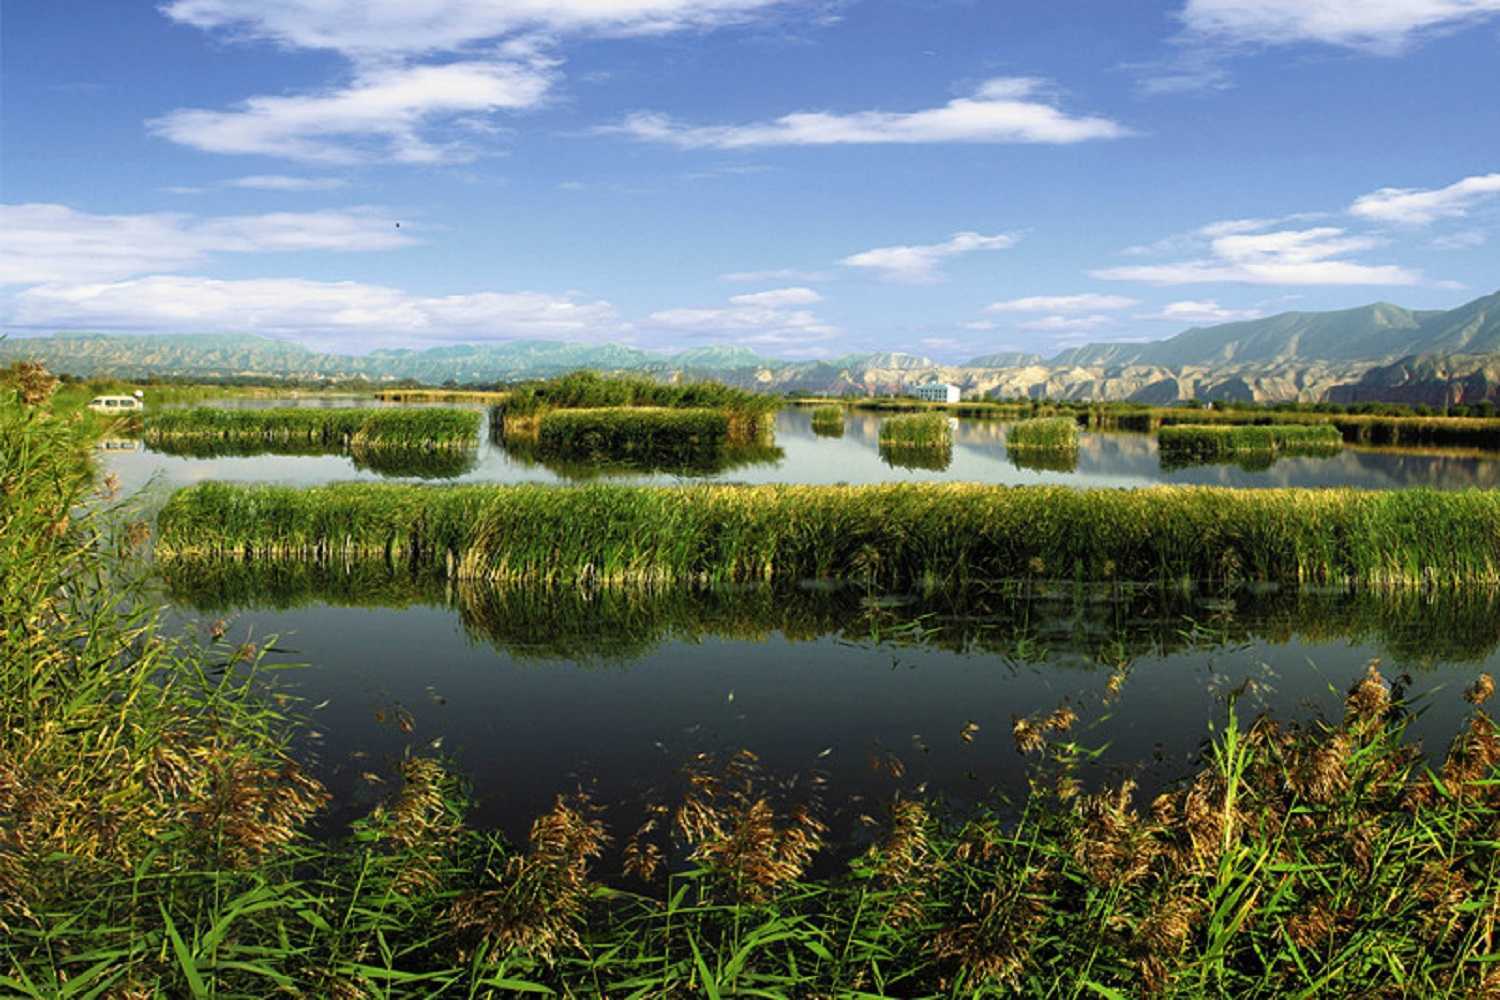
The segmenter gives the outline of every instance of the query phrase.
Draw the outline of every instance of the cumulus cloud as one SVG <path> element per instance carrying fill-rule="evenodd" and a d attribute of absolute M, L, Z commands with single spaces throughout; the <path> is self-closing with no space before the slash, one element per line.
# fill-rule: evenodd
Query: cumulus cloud
<path fill-rule="evenodd" d="M 475 158 L 474 138 L 494 129 L 488 117 L 496 112 L 526 110 L 542 102 L 553 80 L 552 62 L 539 56 L 522 61 L 463 61 L 437 65 L 381 67 L 361 71 L 350 84 L 315 94 L 252 97 L 230 110 L 178 109 L 147 123 L 154 133 L 179 144 L 213 153 L 267 155 L 313 163 L 348 164 L 372 160 L 413 164 L 459 162 Z"/>
<path fill-rule="evenodd" d="M 1085 293 L 1066 296 L 1034 296 L 995 302 L 988 306 L 985 311 L 993 313 L 1020 312 L 1050 312 L 1059 313 L 1124 309 L 1138 304 L 1138 300 L 1123 296 Z"/>
<path fill-rule="evenodd" d="M 1440 219 L 1465 217 L 1478 203 L 1500 195 L 1500 172 L 1468 177 L 1442 188 L 1432 189 L 1386 187 L 1357 198 L 1349 208 L 1350 214 L 1372 221 L 1414 226 L 1428 225 Z"/>
<path fill-rule="evenodd" d="M 976 232 L 966 231 L 956 233 L 944 243 L 925 245 L 900 245 L 871 249 L 844 258 L 839 262 L 845 266 L 873 271 L 886 280 L 908 283 L 929 283 L 941 280 L 940 265 L 946 259 L 977 251 L 1010 249 L 1020 241 L 1015 234 L 983 235 Z"/>
<path fill-rule="evenodd" d="M 780 350 L 805 348 L 808 343 L 832 339 L 842 335 L 842 330 L 826 322 L 809 310 L 791 307 L 819 302 L 822 298 L 810 289 L 788 288 L 731 297 L 729 305 L 722 307 L 667 309 L 650 314 L 645 322 L 647 326 L 694 336 L 720 339 L 731 338 L 735 344 L 764 347 Z"/>
<path fill-rule="evenodd" d="M 1350 260 L 1346 257 L 1380 246 L 1381 241 L 1368 237 L 1351 235 L 1337 227 L 1319 227 L 1310 229 L 1263 232 L 1241 232 L 1216 236 L 1208 241 L 1208 256 L 1169 264 L 1118 267 L 1093 270 L 1089 274 L 1097 279 L 1137 281 L 1163 285 L 1221 282 L 1298 285 L 1413 285 L 1423 281 L 1420 272 L 1392 264 L 1370 265 Z"/>
<path fill-rule="evenodd" d="M 601 132 L 674 145 L 686 149 L 736 149 L 773 146 L 863 144 L 966 143 L 1019 143 L 1068 144 L 1129 136 L 1129 129 L 1105 117 L 1071 115 L 1058 107 L 1042 80 L 1030 78 L 999 78 L 988 81 L 971 96 L 953 100 L 940 107 L 912 111 L 796 112 L 770 121 L 736 125 L 686 125 L 658 113 L 642 112 L 630 115 L 620 125 L 604 127 Z"/>
<path fill-rule="evenodd" d="M 1426 33 L 1473 24 L 1500 13 L 1500 0 L 1188 0 L 1180 15 L 1190 36 L 1239 44 L 1279 45 L 1312 42 L 1351 48 L 1387 55 L 1399 53 Z"/>
<path fill-rule="evenodd" d="M 1156 313 L 1140 315 L 1136 318 L 1187 323 L 1221 323 L 1252 319 L 1262 316 L 1262 311 L 1258 309 L 1235 309 L 1223 307 L 1216 300 L 1183 300 L 1169 303 Z"/>
<path fill-rule="evenodd" d="M 658 34 L 691 28 L 710 28 L 740 21 L 778 5 L 782 0 L 477 0 L 418 3 L 406 0 L 172 0 L 161 8 L 173 20 L 203 29 L 227 32 L 229 36 L 269 40 L 289 48 L 334 50 L 356 59 L 416 56 L 461 49 L 486 40 L 524 33 L 569 33 Z"/>
<path fill-rule="evenodd" d="M 177 270 L 199 263 L 212 254 L 311 250 L 334 251 L 376 251 L 400 248 L 417 242 L 409 235 L 394 228 L 388 212 L 372 207 L 297 213 L 277 213 L 202 218 L 178 213 L 102 215 L 80 212 L 63 205 L 30 203 L 0 206 L 0 284 L 101 281 L 164 270 Z"/>
<path fill-rule="evenodd" d="M 741 306 L 754 306 L 772 308 L 815 304 L 822 301 L 822 296 L 812 289 L 803 287 L 790 287 L 759 292 L 737 295 L 730 298 L 730 303 Z"/>
<path fill-rule="evenodd" d="M 297 334 L 399 334 L 409 338 L 481 340 L 532 337 L 587 338 L 619 332 L 621 325 L 613 307 L 607 301 L 585 301 L 573 296 L 530 292 L 487 292 L 430 297 L 413 295 L 393 288 L 356 282 L 323 282 L 287 278 L 227 280 L 185 276 L 155 275 L 126 281 L 84 284 L 45 284 L 26 289 L 15 295 L 11 321 L 19 326 L 54 327 L 82 326 L 93 329 L 210 330 Z"/>
<path fill-rule="evenodd" d="M 160 7 L 167 17 L 232 40 L 268 40 L 289 49 L 334 51 L 349 59 L 353 69 L 349 82 L 313 93 L 252 96 L 229 110 L 181 108 L 148 123 L 163 138 L 206 152 L 274 156 L 315 163 L 392 162 L 418 164 L 463 162 L 478 157 L 487 146 L 478 139 L 504 131 L 496 116 L 538 107 L 555 82 L 557 62 L 546 53 L 559 37 L 574 33 L 636 35 L 711 28 L 745 20 L 781 5 L 781 0 L 450 0 L 424 3 L 394 0 L 171 0 Z"/>

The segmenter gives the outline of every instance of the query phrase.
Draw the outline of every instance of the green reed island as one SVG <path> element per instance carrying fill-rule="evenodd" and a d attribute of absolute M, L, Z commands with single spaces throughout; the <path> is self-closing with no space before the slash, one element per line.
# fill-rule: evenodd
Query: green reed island
<path fill-rule="evenodd" d="M 1162 427 L 1158 432 L 1158 444 L 1163 460 L 1223 461 L 1250 455 L 1274 456 L 1278 455 L 1329 456 L 1338 454 L 1344 447 L 1343 437 L 1334 426 L 1293 424 L 1287 425 L 1178 425 Z"/>
<path fill-rule="evenodd" d="M 715 411 L 723 421 L 723 443 L 747 445 L 766 442 L 773 416 L 780 403 L 777 398 L 737 389 L 713 382 L 663 383 L 636 377 L 605 377 L 589 372 L 581 372 L 543 382 L 522 384 L 514 388 L 506 399 L 491 408 L 492 424 L 507 442 L 513 439 L 540 439 L 543 425 L 560 413 L 573 410 L 601 412 L 612 410 L 646 410 L 630 425 L 640 430 L 654 425 L 657 439 L 679 432 L 678 428 L 693 431 L 693 425 L 674 422 L 670 411 Z"/>
<path fill-rule="evenodd" d="M 1065 417 L 1034 418 L 1021 421 L 1007 428 L 1005 441 L 1008 451 L 1076 451 L 1078 447 L 1079 424 L 1075 420 Z"/>
<path fill-rule="evenodd" d="M 175 492 L 158 518 L 160 553 L 248 560 L 382 560 L 459 577 L 533 584 L 693 584 L 806 579 L 862 580 L 892 586 L 945 586 L 1018 578 L 1157 581 L 1258 581 L 1368 587 L 1447 587 L 1500 584 L 1500 493 L 1481 491 L 1236 490 L 1200 487 L 1077 490 L 1064 487 L 1008 487 L 935 483 L 841 487 L 794 486 L 586 487 L 345 484 L 308 488 L 206 483 Z"/>
<path fill-rule="evenodd" d="M 952 444 L 952 430 L 949 418 L 941 413 L 923 413 L 899 415 L 884 419 L 880 424 L 879 437 L 880 444 L 915 447 L 944 447 Z"/>
<path fill-rule="evenodd" d="M 332 448 L 396 448 L 413 449 L 466 448 L 477 443 L 480 419 L 475 411 L 449 408 L 364 408 L 344 407 L 222 408 L 198 407 L 149 412 L 145 419 L 144 436 L 150 445 L 196 443 L 201 444 L 314 446 Z"/>
<path fill-rule="evenodd" d="M 845 412 L 844 407 L 836 405 L 820 405 L 813 409 L 811 416 L 811 426 L 814 433 L 820 436 L 839 437 L 845 433 Z"/>

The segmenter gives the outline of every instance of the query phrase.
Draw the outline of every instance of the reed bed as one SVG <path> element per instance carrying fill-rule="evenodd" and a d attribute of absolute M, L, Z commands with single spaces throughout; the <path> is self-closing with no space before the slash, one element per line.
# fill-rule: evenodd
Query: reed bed
<path fill-rule="evenodd" d="M 1153 418 L 1159 427 L 1186 424 L 1208 424 L 1242 426 L 1328 425 L 1336 428 L 1346 443 L 1393 446 L 1440 446 L 1480 448 L 1488 450 L 1500 449 L 1500 420 L 1466 417 L 1395 416 L 1372 414 L 1335 414 L 1245 410 L 1201 410 L 1168 409 L 1154 412 Z"/>
<path fill-rule="evenodd" d="M 1242 426 L 1182 425 L 1162 427 L 1158 432 L 1159 450 L 1163 463 L 1232 461 L 1247 456 L 1263 456 L 1270 459 L 1282 454 L 1326 457 L 1338 454 L 1342 450 L 1343 440 L 1338 430 L 1330 425 L 1291 424 Z"/>
<path fill-rule="evenodd" d="M 376 400 L 392 402 L 431 403 L 471 403 L 496 404 L 508 398 L 510 394 L 508 391 L 455 389 L 393 389 L 377 391 L 373 395 Z"/>
<path fill-rule="evenodd" d="M 706 409 L 678 409 L 646 407 L 596 409 L 580 408 L 547 411 L 540 417 L 536 445 L 544 453 L 560 456 L 628 459 L 636 455 L 655 461 L 690 458 L 694 455 L 716 451 L 726 445 L 731 421 L 725 412 Z"/>
<path fill-rule="evenodd" d="M 449 408 L 324 408 L 302 407 L 251 409 L 196 408 L 155 411 L 146 416 L 144 436 L 149 444 L 200 442 L 317 445 L 350 449 L 394 447 L 414 449 L 463 448 L 477 444 L 479 416 L 475 411 Z"/>
<path fill-rule="evenodd" d="M 890 447 L 936 448 L 949 447 L 952 443 L 952 431 L 949 418 L 940 413 L 922 413 L 889 417 L 881 421 L 879 435 L 879 444 Z"/>
<path fill-rule="evenodd" d="M 1045 452 L 1060 453 L 1076 453 L 1079 445 L 1079 423 L 1070 417 L 1051 417 L 1025 420 L 1010 426 L 1006 433 L 1006 445 L 1009 453 Z"/>
<path fill-rule="evenodd" d="M 814 433 L 820 436 L 833 437 L 842 437 L 845 431 L 845 411 L 843 407 L 838 405 L 819 405 L 812 411 L 811 420 L 811 426 Z"/>
<path fill-rule="evenodd" d="M 556 408 L 605 408 L 646 406 L 651 407 L 736 410 L 769 414 L 780 406 L 779 398 L 735 388 L 713 381 L 666 383 L 639 377 L 608 377 L 585 371 L 546 381 L 519 385 L 513 389 L 505 405 L 512 412 L 523 413 Z"/>
<path fill-rule="evenodd" d="M 1481 491 L 1234 490 L 1203 487 L 1077 490 L 1054 486 L 1014 487 L 930 483 L 865 486 L 516 487 L 343 484 L 307 489 L 207 482 L 175 492 L 159 515 L 159 552 L 249 560 L 284 559 L 332 562 L 371 558 L 436 570 L 460 578 L 557 585 L 694 584 L 813 579 L 856 580 L 902 587 L 964 586 L 977 581 L 1031 578 L 1102 580 L 1313 583 L 1345 587 L 1453 587 L 1500 583 L 1500 493 Z"/>
<path fill-rule="evenodd" d="M 705 415 L 712 411 L 724 426 L 719 435 L 724 444 L 745 445 L 770 444 L 773 415 L 780 402 L 774 397 L 752 393 L 711 382 L 667 384 L 640 378 L 605 378 L 586 371 L 546 382 L 518 386 L 507 399 L 491 408 L 491 424 L 505 444 L 535 442 L 540 439 L 544 422 L 578 410 L 592 415 L 579 421 L 600 424 L 600 432 L 626 446 L 632 439 L 613 430 L 634 428 L 654 438 L 681 432 L 670 428 L 686 429 L 699 422 L 691 434 L 701 436 L 707 432 Z M 655 416 L 643 416 L 633 425 L 631 414 L 639 409 Z M 693 414 L 674 422 L 672 412 Z M 559 428 L 581 425 L 558 423 Z"/>

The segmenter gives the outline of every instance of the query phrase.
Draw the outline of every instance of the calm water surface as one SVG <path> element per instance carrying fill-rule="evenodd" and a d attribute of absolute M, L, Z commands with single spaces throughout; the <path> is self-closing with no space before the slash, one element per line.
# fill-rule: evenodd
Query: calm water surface
<path fill-rule="evenodd" d="M 784 781 L 826 781 L 825 806 L 836 836 L 855 838 L 891 795 L 925 793 L 963 804 L 1024 793 L 1028 765 L 1009 738 L 1013 719 L 1069 705 L 1081 716 L 1076 738 L 1102 750 L 1094 777 L 1133 773 L 1148 790 L 1181 775 L 1234 695 L 1243 718 L 1268 709 L 1283 718 L 1338 717 L 1343 694 L 1374 658 L 1428 698 L 1413 730 L 1440 753 L 1465 714 L 1458 692 L 1481 670 L 1500 671 L 1500 593 L 1443 601 L 1269 592 L 1210 597 L 1067 588 L 944 602 L 819 590 L 613 595 L 444 589 L 366 569 L 357 577 L 320 577 L 302 568 L 257 574 L 166 568 L 164 584 L 175 620 L 200 632 L 225 619 L 230 641 L 276 642 L 268 662 L 299 667 L 274 673 L 274 684 L 296 696 L 310 724 L 298 748 L 336 795 L 329 828 L 338 829 L 391 790 L 393 765 L 407 752 L 452 754 L 475 787 L 480 821 L 519 837 L 560 790 L 589 789 L 623 828 L 655 797 L 672 798 L 682 765 L 696 753 L 751 749 Z M 1020 469 L 1007 458 L 1003 423 L 960 420 L 946 469 L 907 469 L 881 460 L 876 415 L 852 413 L 840 439 L 814 436 L 807 411 L 785 410 L 776 419 L 777 459 L 702 477 L 715 481 L 824 483 L 934 480 L 1124 486 L 1169 482 L 1243 486 L 1467 487 L 1496 485 L 1500 464 L 1480 455 L 1347 450 L 1332 459 L 1286 459 L 1261 472 L 1224 465 L 1163 472 L 1150 436 L 1084 433 L 1076 472 Z M 339 480 L 388 478 L 339 456 L 184 457 L 160 454 L 131 444 L 103 456 L 128 490 L 165 489 L 207 479 L 313 484 Z M 578 475 L 513 458 L 486 436 L 458 481 L 570 482 Z M 681 483 L 684 476 L 623 474 L 618 482 Z M 970 722 L 980 726 L 970 742 L 959 735 Z"/>
<path fill-rule="evenodd" d="M 459 474 L 443 480 L 458 482 L 572 482 L 603 479 L 613 482 L 671 484 L 687 481 L 830 484 L 918 481 L 969 481 L 1016 485 L 1050 483 L 1081 486 L 1138 486 L 1165 483 L 1233 486 L 1247 488 L 1352 486 L 1371 490 L 1421 486 L 1449 489 L 1500 486 L 1500 453 L 1384 450 L 1349 447 L 1333 458 L 1283 458 L 1264 471 L 1219 465 L 1162 470 L 1154 436 L 1118 432 L 1081 434 L 1077 468 L 1071 472 L 1020 468 L 1006 455 L 1006 423 L 986 420 L 956 420 L 951 457 L 942 468 L 895 466 L 881 457 L 878 442 L 881 415 L 851 411 L 842 438 L 820 437 L 812 432 L 809 410 L 789 408 L 776 416 L 775 441 L 781 456 L 705 475 L 646 474 L 549 466 L 510 455 L 483 430 L 481 444 Z M 131 491 L 153 478 L 172 486 L 213 479 L 310 485 L 334 481 L 412 478 L 359 468 L 350 457 L 339 455 L 268 455 L 201 458 L 164 454 L 141 447 L 109 453 L 104 461 Z M 240 405 L 288 405 L 280 401 L 239 401 Z M 298 405 L 329 405 L 328 401 L 295 400 Z"/>

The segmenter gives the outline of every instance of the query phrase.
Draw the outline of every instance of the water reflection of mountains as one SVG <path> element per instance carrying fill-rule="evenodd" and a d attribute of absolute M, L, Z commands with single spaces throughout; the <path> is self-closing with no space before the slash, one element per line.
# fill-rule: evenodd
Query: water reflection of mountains
<path fill-rule="evenodd" d="M 799 642 L 834 637 L 844 641 L 888 645 L 922 645 L 956 652 L 994 654 L 1020 662 L 1113 666 L 1139 657 L 1260 642 L 1344 642 L 1378 645 L 1385 656 L 1404 667 L 1485 660 L 1500 646 L 1500 590 L 1481 590 L 1455 594 L 1321 592 L 1304 590 L 1241 591 L 1219 595 L 1144 588 L 1011 585 L 981 592 L 873 596 L 855 589 L 753 587 L 715 590 L 607 590 L 511 588 L 430 580 L 365 564 L 343 570 L 294 565 L 261 566 L 169 560 L 161 568 L 167 591 L 176 603 L 208 613 L 326 604 L 378 608 L 444 606 L 456 612 L 469 636 L 517 658 L 587 662 L 626 661 L 641 658 L 662 643 L 713 638 L 760 642 L 775 633 Z"/>

